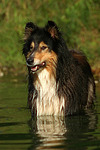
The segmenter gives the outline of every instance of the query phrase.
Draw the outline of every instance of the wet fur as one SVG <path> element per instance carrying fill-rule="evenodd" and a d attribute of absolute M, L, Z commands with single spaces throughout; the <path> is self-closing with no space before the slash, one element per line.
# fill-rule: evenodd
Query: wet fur
<path fill-rule="evenodd" d="M 23 50 L 23 54 L 25 55 L 26 61 L 28 60 L 32 60 L 32 64 L 39 63 L 40 63 L 45 60 L 46 64 L 46 65 L 42 67 L 37 71 L 33 74 L 29 66 L 28 67 L 29 82 L 28 85 L 29 85 L 28 92 L 28 103 L 32 113 L 32 115 L 36 116 L 45 115 L 55 115 L 59 116 L 63 115 L 63 116 L 76 114 L 80 114 L 84 109 L 85 108 L 92 107 L 94 103 L 95 97 L 95 85 L 94 80 L 89 63 L 88 63 L 86 58 L 82 52 L 78 52 L 74 50 L 68 50 L 68 49 L 64 40 L 58 28 L 54 22 L 50 21 L 49 21 L 47 25 L 43 28 L 40 28 L 35 25 L 31 22 L 27 23 L 25 29 L 25 36 L 24 38 L 25 42 Z M 48 46 L 45 51 L 41 50 L 41 43 L 46 45 L 47 46 Z M 30 46 L 32 43 L 32 41 L 35 46 L 34 45 L 33 50 L 30 51 Z"/>

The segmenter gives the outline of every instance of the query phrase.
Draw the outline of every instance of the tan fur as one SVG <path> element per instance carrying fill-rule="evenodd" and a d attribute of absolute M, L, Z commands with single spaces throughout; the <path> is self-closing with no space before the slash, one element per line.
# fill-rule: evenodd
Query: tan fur
<path fill-rule="evenodd" d="M 39 48 L 40 50 L 41 48 L 41 47 L 45 46 L 47 48 L 49 47 L 42 41 L 41 43 L 40 41 Z"/>
<path fill-rule="evenodd" d="M 78 53 L 74 51 L 70 51 L 73 57 L 77 59 L 79 62 L 80 63 L 84 66 L 85 64 L 86 66 L 87 61 L 86 57 L 82 54 Z"/>
<path fill-rule="evenodd" d="M 34 49 L 35 45 L 35 43 L 33 41 L 30 46 L 31 49 Z"/>
<path fill-rule="evenodd" d="M 26 58 L 30 58 L 29 57 L 31 54 L 35 46 L 34 42 L 32 42 L 30 46 L 30 50 L 27 55 Z"/>
<path fill-rule="evenodd" d="M 48 31 L 51 35 L 54 39 L 55 37 L 58 38 L 57 31 L 55 27 L 56 26 L 49 28 Z"/>
<path fill-rule="evenodd" d="M 36 101 L 37 112 L 37 116 L 46 115 L 60 115 L 58 116 L 64 115 L 65 111 L 65 101 L 63 97 L 59 99 L 57 92 L 56 78 L 56 71 L 57 57 L 56 53 L 53 50 L 51 51 L 50 52 L 47 46 L 47 45 L 42 42 L 39 45 L 39 50 L 35 52 L 34 57 L 34 64 L 39 64 L 43 62 L 47 63 L 46 64 L 46 67 L 41 70 L 40 70 L 34 74 L 34 84 L 36 89 L 38 93 L 38 95 L 35 101 Z M 41 47 L 44 46 L 45 44 L 46 49 L 42 51 L 41 52 Z"/>
<path fill-rule="evenodd" d="M 47 47 L 46 50 L 42 51 L 37 51 L 34 55 L 34 62 L 35 66 L 37 64 L 43 63 L 41 62 L 46 62 L 46 68 L 50 75 L 53 74 L 55 77 L 55 71 L 57 60 L 57 56 L 53 50 L 50 52 L 49 51 Z"/>

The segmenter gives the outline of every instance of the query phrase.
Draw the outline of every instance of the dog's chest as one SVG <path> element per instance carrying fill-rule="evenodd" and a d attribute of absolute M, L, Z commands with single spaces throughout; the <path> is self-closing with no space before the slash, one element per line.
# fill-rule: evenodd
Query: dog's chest
<path fill-rule="evenodd" d="M 64 115 L 64 110 L 65 102 L 63 97 L 59 99 L 57 92 L 57 87 L 55 79 L 51 74 L 50 76 L 49 72 L 45 69 L 40 73 L 39 72 L 38 77 L 34 84 L 36 89 L 38 93 L 38 95 L 36 99 L 37 115 L 37 116 L 44 115 Z"/>

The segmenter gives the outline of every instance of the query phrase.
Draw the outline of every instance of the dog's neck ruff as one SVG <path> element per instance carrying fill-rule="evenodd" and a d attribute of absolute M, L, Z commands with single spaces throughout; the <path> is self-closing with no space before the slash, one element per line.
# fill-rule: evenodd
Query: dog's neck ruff
<path fill-rule="evenodd" d="M 60 116 L 64 115 L 65 111 L 65 101 L 63 97 L 59 98 L 57 92 L 57 88 L 56 81 L 53 75 L 50 74 L 47 70 L 48 69 L 43 69 L 42 71 L 37 74 L 37 77 L 34 83 L 34 85 L 37 91 L 38 95 L 36 99 L 35 98 L 36 102 L 36 108 L 37 116 L 46 115 L 55 115 Z M 33 97 L 33 102 L 34 100 L 34 95 Z"/>

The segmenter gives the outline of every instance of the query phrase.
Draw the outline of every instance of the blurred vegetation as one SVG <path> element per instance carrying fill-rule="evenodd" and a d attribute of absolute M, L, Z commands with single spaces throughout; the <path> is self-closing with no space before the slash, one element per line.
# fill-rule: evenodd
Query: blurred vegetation
<path fill-rule="evenodd" d="M 22 55 L 22 46 L 23 42 L 22 42 L 25 25 L 28 21 L 32 21 L 36 24 L 40 26 L 44 26 L 47 22 L 48 20 L 52 20 L 56 22 L 60 28 L 60 29 L 63 33 L 65 39 L 69 48 L 72 49 L 82 50 L 87 55 L 88 59 L 92 66 L 99 66 L 100 64 L 100 1 L 98 0 L 61 0 L 63 1 L 57 0 L 4 0 L 0 0 L 0 68 L 2 67 L 13 68 L 18 68 L 22 69 L 23 64 L 25 64 L 25 61 L 23 56 Z"/>

